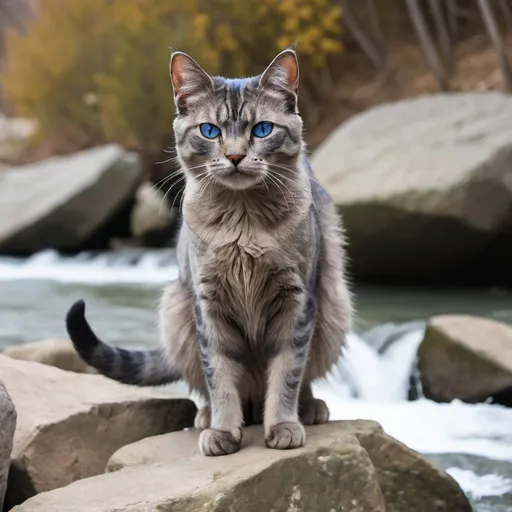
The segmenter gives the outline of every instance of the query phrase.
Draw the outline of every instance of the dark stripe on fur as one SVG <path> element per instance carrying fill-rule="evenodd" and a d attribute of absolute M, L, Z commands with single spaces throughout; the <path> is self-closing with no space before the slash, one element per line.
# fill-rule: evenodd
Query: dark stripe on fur
<path fill-rule="evenodd" d="M 286 136 L 284 132 L 280 132 L 266 139 L 261 142 L 261 152 L 263 155 L 267 155 L 275 153 L 282 147 L 285 141 Z"/>
<path fill-rule="evenodd" d="M 207 141 L 203 138 L 195 134 L 191 134 L 189 137 L 189 142 L 190 144 L 198 155 L 208 155 L 211 151 L 212 146 L 212 142 Z"/>
<path fill-rule="evenodd" d="M 97 370 L 103 375 L 117 381 L 127 384 L 142 386 L 155 386 L 175 382 L 181 378 L 177 371 L 170 369 L 164 352 L 161 348 L 144 351 L 128 350 L 107 345 L 96 336 L 85 317 L 85 302 L 81 300 L 71 306 L 66 317 L 66 328 L 76 350 L 82 359 Z"/>
<path fill-rule="evenodd" d="M 204 323 L 201 309 L 197 296 L 194 299 L 194 313 L 196 326 L 197 336 L 199 344 L 201 361 L 207 384 L 209 389 L 213 389 L 214 385 L 214 370 L 210 362 L 208 350 L 209 350 L 208 341 L 206 336 Z"/>

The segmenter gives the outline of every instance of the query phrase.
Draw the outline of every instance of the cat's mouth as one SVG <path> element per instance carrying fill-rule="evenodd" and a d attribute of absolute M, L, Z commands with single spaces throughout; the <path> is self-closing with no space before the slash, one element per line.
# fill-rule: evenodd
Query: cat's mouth
<path fill-rule="evenodd" d="M 242 169 L 238 167 L 232 167 L 216 173 L 216 178 L 222 185 L 234 190 L 241 190 L 249 188 L 256 185 L 261 181 L 262 175 L 261 171 L 259 171 L 248 169 Z"/>

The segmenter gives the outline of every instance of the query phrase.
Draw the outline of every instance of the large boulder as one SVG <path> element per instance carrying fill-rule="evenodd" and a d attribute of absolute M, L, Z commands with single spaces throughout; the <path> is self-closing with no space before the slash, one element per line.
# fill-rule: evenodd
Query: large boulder
<path fill-rule="evenodd" d="M 80 512 L 146 512 L 154 509 L 163 512 L 225 512 L 229 511 L 260 512 L 326 512 L 339 511 L 362 512 L 471 512 L 471 507 L 457 483 L 445 473 L 437 469 L 428 461 L 384 433 L 377 423 L 366 421 L 348 421 L 308 427 L 306 447 L 285 452 L 264 448 L 262 426 L 254 426 L 244 429 L 243 449 L 235 454 L 218 458 L 207 458 L 199 453 L 197 432 L 193 430 L 153 437 L 125 447 L 113 455 L 108 464 L 107 474 L 76 482 L 66 487 L 34 497 L 12 511 L 17 512 L 75 512 L 80 502 Z"/>
<path fill-rule="evenodd" d="M 18 504 L 35 494 L 60 487 L 79 479 L 102 473 L 110 456 L 122 446 L 150 436 L 182 429 L 193 424 L 196 407 L 190 400 L 159 391 L 124 386 L 98 375 L 79 374 L 65 371 L 43 364 L 16 360 L 0 355 L 0 379 L 5 385 L 16 407 L 18 415 L 6 502 L 11 506 Z"/>
<path fill-rule="evenodd" d="M 493 320 L 463 315 L 442 315 L 431 318 L 428 322 L 424 337 L 418 352 L 418 361 L 423 391 L 426 397 L 441 402 L 449 402 L 456 398 L 468 402 L 481 402 L 493 397 L 500 402 L 511 402 L 507 404 L 512 406 L 512 327 Z"/>
<path fill-rule="evenodd" d="M 348 236 L 352 270 L 357 278 L 402 281 L 412 280 L 475 281 L 499 276 L 499 282 L 512 281 L 512 268 L 509 263 L 512 255 L 512 96 L 496 92 L 439 94 L 378 106 L 354 117 L 334 131 L 313 154 L 312 161 L 318 179 L 330 192 L 343 217 Z"/>
<path fill-rule="evenodd" d="M 15 432 L 17 414 L 13 402 L 0 380 L 0 511 L 3 510 L 4 499 L 7 487 L 11 453 L 13 445 L 13 440 Z"/>
<path fill-rule="evenodd" d="M 116 230 L 128 232 L 129 217 L 127 212 L 124 228 L 116 218 L 131 204 L 141 179 L 141 165 L 137 155 L 126 151 L 117 145 L 108 145 L 64 157 L 56 157 L 33 164 L 10 169 L 0 174 L 0 251 L 11 253 L 31 253 L 47 248 L 74 250 L 82 248 L 97 237 L 104 236 L 102 229 L 111 222 L 114 236 Z"/>
<path fill-rule="evenodd" d="M 11 345 L 4 350 L 2 354 L 13 359 L 36 362 L 56 367 L 68 371 L 79 373 L 97 374 L 96 370 L 87 364 L 81 359 L 70 341 L 50 339 L 25 343 L 18 345 Z"/>

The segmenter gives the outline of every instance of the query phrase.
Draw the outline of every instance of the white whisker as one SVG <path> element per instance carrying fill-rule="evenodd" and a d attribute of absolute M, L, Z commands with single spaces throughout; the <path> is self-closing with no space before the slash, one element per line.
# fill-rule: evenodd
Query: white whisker
<path fill-rule="evenodd" d="M 165 193 L 162 199 L 159 210 L 158 217 L 160 217 L 162 208 L 167 196 L 174 187 L 183 180 L 185 179 L 185 175 L 184 175 L 178 179 Z"/>
<path fill-rule="evenodd" d="M 273 184 L 277 187 L 281 194 L 286 204 L 286 209 L 291 212 L 290 207 L 286 195 L 282 190 L 272 173 L 268 173 L 267 176 Z"/>

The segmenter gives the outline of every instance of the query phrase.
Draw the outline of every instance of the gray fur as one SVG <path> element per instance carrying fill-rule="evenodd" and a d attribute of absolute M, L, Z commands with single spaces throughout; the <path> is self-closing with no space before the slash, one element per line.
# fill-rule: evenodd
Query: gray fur
<path fill-rule="evenodd" d="M 323 402 L 313 398 L 310 382 L 326 375 L 341 354 L 345 333 L 349 332 L 352 313 L 351 298 L 344 272 L 344 244 L 335 209 L 329 196 L 316 180 L 305 156 L 301 119 L 297 109 L 298 64 L 293 50 L 284 50 L 261 76 L 237 80 L 210 77 L 188 56 L 179 52 L 172 55 L 171 70 L 177 113 L 174 125 L 179 162 L 186 178 L 183 208 L 184 221 L 178 243 L 179 280 L 168 285 L 163 294 L 159 311 L 161 340 L 166 356 L 162 361 L 172 382 L 178 374 L 207 401 L 207 407 L 199 411 L 195 426 L 204 429 L 200 438 L 200 449 L 207 455 L 221 455 L 240 449 L 243 423 L 264 421 L 266 446 L 281 449 L 299 447 L 306 441 L 302 424 L 322 423 L 328 420 L 328 410 Z M 261 121 L 274 122 L 274 130 L 266 138 L 258 139 L 251 135 L 252 126 Z M 221 128 L 221 137 L 211 140 L 202 136 L 198 126 L 206 121 Z M 225 155 L 246 155 L 236 168 Z M 97 356 L 88 362 L 99 368 Z M 155 372 L 155 368 L 142 367 L 141 371 Z"/>

